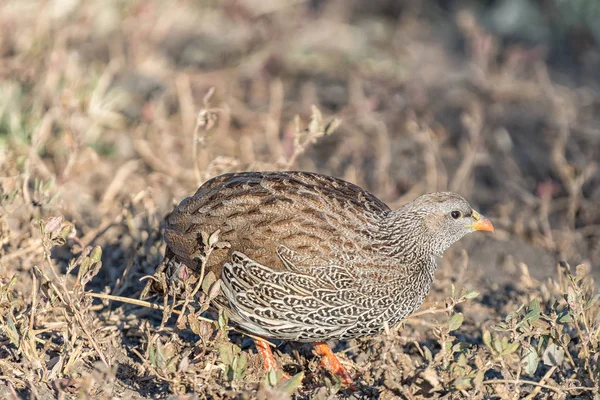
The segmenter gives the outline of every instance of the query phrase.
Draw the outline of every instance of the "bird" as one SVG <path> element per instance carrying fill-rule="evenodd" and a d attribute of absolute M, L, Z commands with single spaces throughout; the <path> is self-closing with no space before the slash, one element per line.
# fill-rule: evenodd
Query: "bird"
<path fill-rule="evenodd" d="M 375 335 L 397 324 L 419 308 L 430 290 L 437 262 L 447 248 L 467 234 L 476 231 L 494 231 L 492 223 L 472 208 L 464 198 L 454 192 L 437 192 L 425 194 L 393 210 L 372 194 L 356 185 L 338 178 L 316 173 L 299 171 L 255 171 L 222 174 L 207 181 L 191 196 L 184 199 L 166 218 L 163 236 L 167 246 L 165 257 L 198 272 L 203 267 L 220 278 L 219 292 L 212 305 L 227 314 L 229 320 L 238 329 L 252 336 L 266 370 L 279 370 L 267 339 L 311 343 L 324 368 L 346 385 L 353 385 L 353 380 L 326 342 L 333 339 L 343 340 Z M 213 250 L 205 261 L 198 257 L 206 243 L 202 239 L 203 232 L 218 232 L 219 240 L 228 244 Z"/>

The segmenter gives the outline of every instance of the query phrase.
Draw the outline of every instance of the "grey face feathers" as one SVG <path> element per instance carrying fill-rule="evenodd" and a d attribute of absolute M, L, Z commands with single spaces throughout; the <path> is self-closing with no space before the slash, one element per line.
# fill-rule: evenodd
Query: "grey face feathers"
<path fill-rule="evenodd" d="M 464 198 L 454 192 L 436 192 L 423 195 L 405 205 L 393 213 L 399 222 L 399 228 L 407 237 L 406 242 L 414 240 L 421 244 L 420 248 L 426 253 L 429 252 L 433 255 L 441 256 L 446 249 L 465 235 L 476 230 L 493 230 L 489 221 L 476 212 Z M 405 225 L 411 225 L 410 229 Z"/>

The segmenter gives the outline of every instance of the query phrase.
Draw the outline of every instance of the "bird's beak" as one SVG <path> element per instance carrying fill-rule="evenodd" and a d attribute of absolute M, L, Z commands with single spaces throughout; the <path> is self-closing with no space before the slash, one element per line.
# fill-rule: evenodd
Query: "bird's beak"
<path fill-rule="evenodd" d="M 473 230 L 494 232 L 494 228 L 492 224 L 488 219 L 481 215 L 477 212 L 473 210 L 472 217 L 474 221 L 473 223 L 468 225 L 468 227 L 472 228 Z"/>

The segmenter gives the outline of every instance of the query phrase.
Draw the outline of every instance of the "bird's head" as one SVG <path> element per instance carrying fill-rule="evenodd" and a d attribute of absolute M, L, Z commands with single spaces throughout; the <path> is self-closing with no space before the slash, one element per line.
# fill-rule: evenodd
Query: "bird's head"
<path fill-rule="evenodd" d="M 419 233 L 419 240 L 427 252 L 440 255 L 451 245 L 467 234 L 476 231 L 494 231 L 493 226 L 489 220 L 474 210 L 466 200 L 458 194 L 450 192 L 437 192 L 423 195 L 401 207 L 397 212 L 412 221 L 413 228 Z"/>

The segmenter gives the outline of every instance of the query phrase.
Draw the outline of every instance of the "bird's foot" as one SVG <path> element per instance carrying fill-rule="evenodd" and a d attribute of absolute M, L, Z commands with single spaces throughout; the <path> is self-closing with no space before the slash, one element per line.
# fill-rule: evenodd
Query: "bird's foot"
<path fill-rule="evenodd" d="M 262 359 L 265 371 L 269 371 L 272 369 L 277 372 L 281 374 L 281 379 L 287 380 L 291 378 L 289 374 L 286 373 L 278 367 L 271 349 L 271 346 L 267 342 L 257 339 L 253 339 L 258 352 Z"/>
<path fill-rule="evenodd" d="M 338 377 L 343 384 L 351 387 L 355 387 L 353 380 L 350 375 L 343 366 L 333 352 L 329 346 L 324 343 L 320 342 L 313 345 L 316 353 L 321 357 L 321 365 L 326 369 L 332 374 Z"/>

